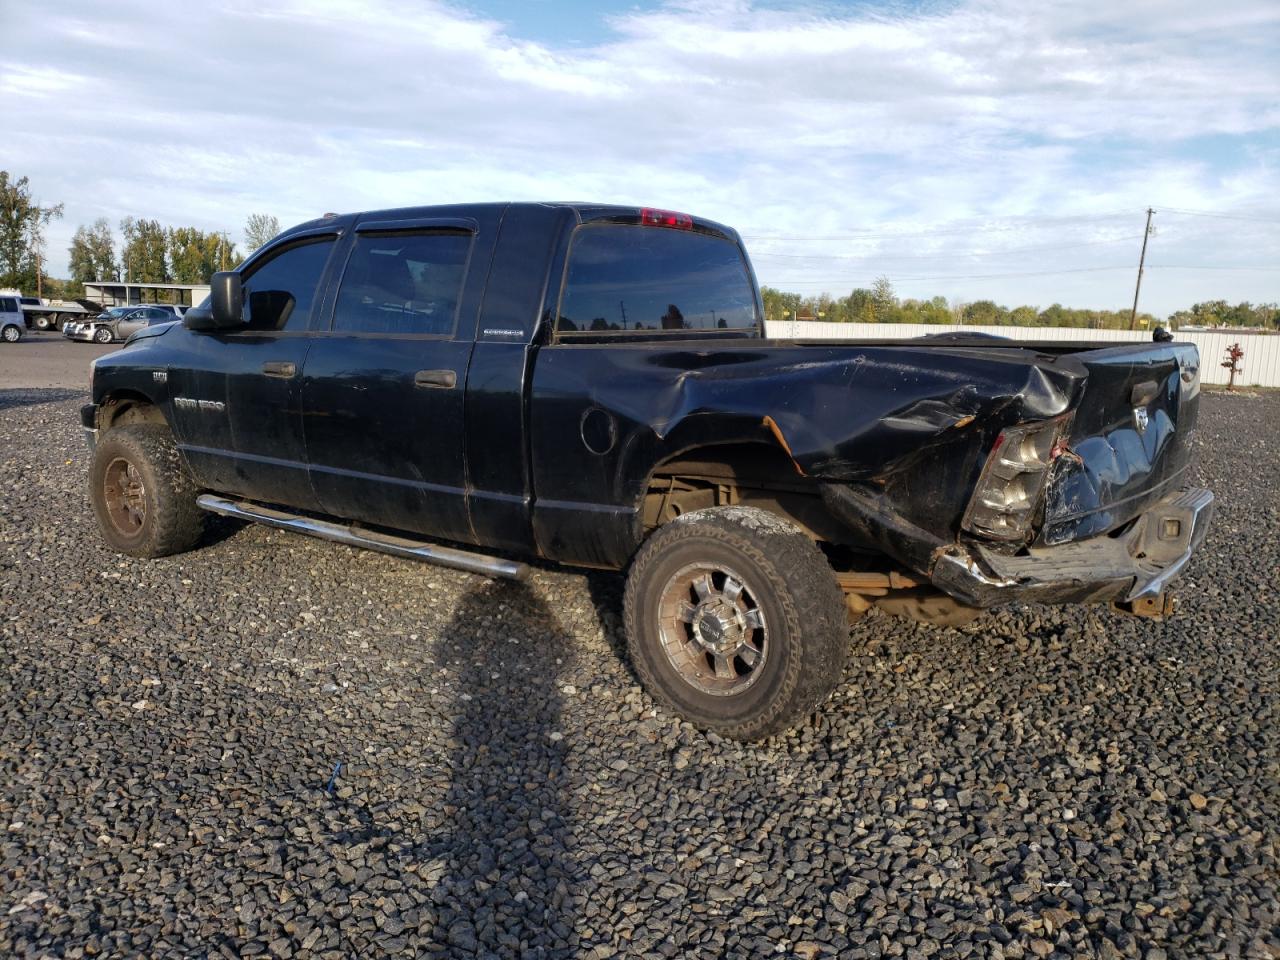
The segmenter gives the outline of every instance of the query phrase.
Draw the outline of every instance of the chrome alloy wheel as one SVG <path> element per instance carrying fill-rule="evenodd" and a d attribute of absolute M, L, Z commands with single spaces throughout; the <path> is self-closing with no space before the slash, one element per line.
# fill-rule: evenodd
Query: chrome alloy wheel
<path fill-rule="evenodd" d="M 662 590 L 658 614 L 659 633 L 665 655 L 682 679 L 699 691 L 718 696 L 730 696 L 743 693 L 760 678 L 769 653 L 768 632 L 763 611 L 740 575 L 718 564 L 698 563 L 683 567 L 670 578 Z"/>
<path fill-rule="evenodd" d="M 137 467 L 122 458 L 116 458 L 107 467 L 103 481 L 104 500 L 111 523 L 122 534 L 131 537 L 137 534 L 144 524 L 146 516 L 146 492 L 142 476 Z"/>

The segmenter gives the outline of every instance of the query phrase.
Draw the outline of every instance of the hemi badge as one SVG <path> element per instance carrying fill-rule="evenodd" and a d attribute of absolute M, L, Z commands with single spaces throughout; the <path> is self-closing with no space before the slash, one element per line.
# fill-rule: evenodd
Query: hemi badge
<path fill-rule="evenodd" d="M 152 376 L 154 381 L 160 383 L 167 383 L 167 371 L 158 370 L 153 372 Z"/>

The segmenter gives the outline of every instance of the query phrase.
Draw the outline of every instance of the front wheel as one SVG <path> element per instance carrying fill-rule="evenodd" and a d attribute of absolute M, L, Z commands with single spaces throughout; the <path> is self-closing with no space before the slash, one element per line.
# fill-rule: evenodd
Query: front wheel
<path fill-rule="evenodd" d="M 90 497 L 104 540 L 116 551 L 137 557 L 154 558 L 182 552 L 194 546 L 202 533 L 204 514 L 196 504 L 197 492 L 167 428 L 159 424 L 141 423 L 114 428 L 106 433 L 96 447 L 90 471 Z"/>
<path fill-rule="evenodd" d="M 94 340 L 100 343 L 110 343 L 114 340 L 111 330 L 106 327 L 99 327 L 94 333 Z"/>
<path fill-rule="evenodd" d="M 50 318 L 45 315 L 39 315 L 34 318 L 34 323 L 37 330 L 46 331 L 50 329 L 52 325 Z"/>
<path fill-rule="evenodd" d="M 688 513 L 655 532 L 638 552 L 626 581 L 625 610 L 629 655 L 641 682 L 655 699 L 700 727 L 740 740 L 755 740 L 786 730 L 822 703 L 841 680 L 848 653 L 849 635 L 843 595 L 823 554 L 800 530 L 778 516 L 757 508 L 723 507 Z"/>

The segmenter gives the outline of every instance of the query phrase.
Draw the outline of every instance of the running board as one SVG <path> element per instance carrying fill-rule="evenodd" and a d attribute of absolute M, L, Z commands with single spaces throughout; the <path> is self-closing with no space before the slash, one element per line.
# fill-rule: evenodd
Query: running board
<path fill-rule="evenodd" d="M 197 497 L 197 506 L 209 512 L 251 521 L 348 545 L 382 552 L 403 558 L 419 560 L 483 575 L 521 580 L 528 576 L 528 566 L 522 562 L 506 560 L 424 542 L 289 513 L 255 503 L 205 494 Z"/>

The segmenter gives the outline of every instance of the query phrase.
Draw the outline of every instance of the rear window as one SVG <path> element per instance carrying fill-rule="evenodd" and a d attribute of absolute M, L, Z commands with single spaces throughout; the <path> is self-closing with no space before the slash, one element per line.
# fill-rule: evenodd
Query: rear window
<path fill-rule="evenodd" d="M 755 329 L 758 324 L 754 291 L 743 257 L 736 243 L 710 234 L 639 225 L 597 224 L 578 228 L 570 250 L 565 287 L 558 316 L 557 331 L 561 335 L 614 333 L 691 332 Z"/>
<path fill-rule="evenodd" d="M 0 297 L 0 312 L 17 312 L 19 308 L 17 300 L 11 297 Z"/>

